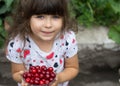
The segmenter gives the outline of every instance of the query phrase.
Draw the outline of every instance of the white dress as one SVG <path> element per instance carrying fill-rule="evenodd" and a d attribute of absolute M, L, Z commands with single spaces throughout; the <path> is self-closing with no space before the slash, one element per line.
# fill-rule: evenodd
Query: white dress
<path fill-rule="evenodd" d="M 21 64 L 19 63 L 24 63 L 26 68 L 26 69 L 30 69 L 29 68 L 32 64 L 33 66 L 38 65 L 46 65 L 48 67 L 53 67 L 55 72 L 58 73 L 64 70 L 64 60 L 65 58 L 69 59 L 70 58 L 76 54 L 77 54 L 78 48 L 75 36 L 75 33 L 72 31 L 68 31 L 70 32 L 67 32 L 63 35 L 62 36 L 55 39 L 52 49 L 49 53 L 44 52 L 41 50 L 40 49 L 30 37 L 31 36 L 26 36 L 26 39 L 25 46 L 22 40 L 20 40 L 19 36 L 15 37 L 16 38 L 10 41 L 8 46 L 7 49 L 7 53 L 6 55 L 9 60 L 16 63 Z M 68 86 L 68 81 L 63 83 L 62 83 L 57 86 Z M 23 47 L 24 45 L 24 49 Z M 18 86 L 20 86 L 19 84 Z"/>

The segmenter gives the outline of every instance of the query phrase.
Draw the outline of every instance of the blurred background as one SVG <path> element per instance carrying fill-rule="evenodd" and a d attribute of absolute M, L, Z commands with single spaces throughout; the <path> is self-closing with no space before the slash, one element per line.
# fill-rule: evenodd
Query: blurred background
<path fill-rule="evenodd" d="M 78 42 L 79 52 L 78 50 L 80 68 L 80 72 L 78 76 L 73 80 L 71 80 L 70 85 L 71 86 L 118 86 L 120 85 L 118 80 L 120 75 L 119 76 L 120 58 L 120 0 L 68 0 L 69 4 L 69 9 L 71 17 L 75 18 L 77 20 L 78 24 L 78 29 L 79 27 L 78 33 L 76 33 L 76 37 Z M 4 49 L 5 40 L 7 35 L 7 31 L 9 31 L 9 28 L 12 24 L 12 19 L 11 14 L 15 12 L 14 11 L 13 7 L 18 3 L 18 0 L 0 0 L 0 86 L 17 86 L 15 81 L 13 81 L 11 77 L 10 62 L 5 58 Z"/>

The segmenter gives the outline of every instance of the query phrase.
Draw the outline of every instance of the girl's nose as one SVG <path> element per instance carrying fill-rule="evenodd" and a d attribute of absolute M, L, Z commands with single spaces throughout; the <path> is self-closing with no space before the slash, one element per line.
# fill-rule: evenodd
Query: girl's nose
<path fill-rule="evenodd" d="M 47 20 L 43 23 L 45 23 L 45 27 L 47 28 L 51 28 L 52 27 L 52 23 L 51 19 L 45 19 Z"/>

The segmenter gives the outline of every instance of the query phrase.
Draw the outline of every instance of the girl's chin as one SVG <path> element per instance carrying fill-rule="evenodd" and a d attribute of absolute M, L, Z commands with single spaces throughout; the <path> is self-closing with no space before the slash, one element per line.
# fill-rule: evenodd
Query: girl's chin
<path fill-rule="evenodd" d="M 55 39 L 51 37 L 50 37 L 45 37 L 41 39 L 44 41 L 50 41 Z"/>

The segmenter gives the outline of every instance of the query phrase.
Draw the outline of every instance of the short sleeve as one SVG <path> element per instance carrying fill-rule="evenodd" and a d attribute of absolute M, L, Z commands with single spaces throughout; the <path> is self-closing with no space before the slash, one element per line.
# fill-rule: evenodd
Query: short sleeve
<path fill-rule="evenodd" d="M 17 63 L 23 63 L 20 57 L 20 47 L 19 43 L 14 40 L 10 41 L 7 47 L 6 54 L 6 58 L 12 62 Z"/>
<path fill-rule="evenodd" d="M 76 53 L 77 55 L 78 49 L 75 33 L 73 31 L 69 31 L 66 35 L 66 44 L 65 42 L 66 48 L 66 58 L 69 58 L 75 55 Z"/>

